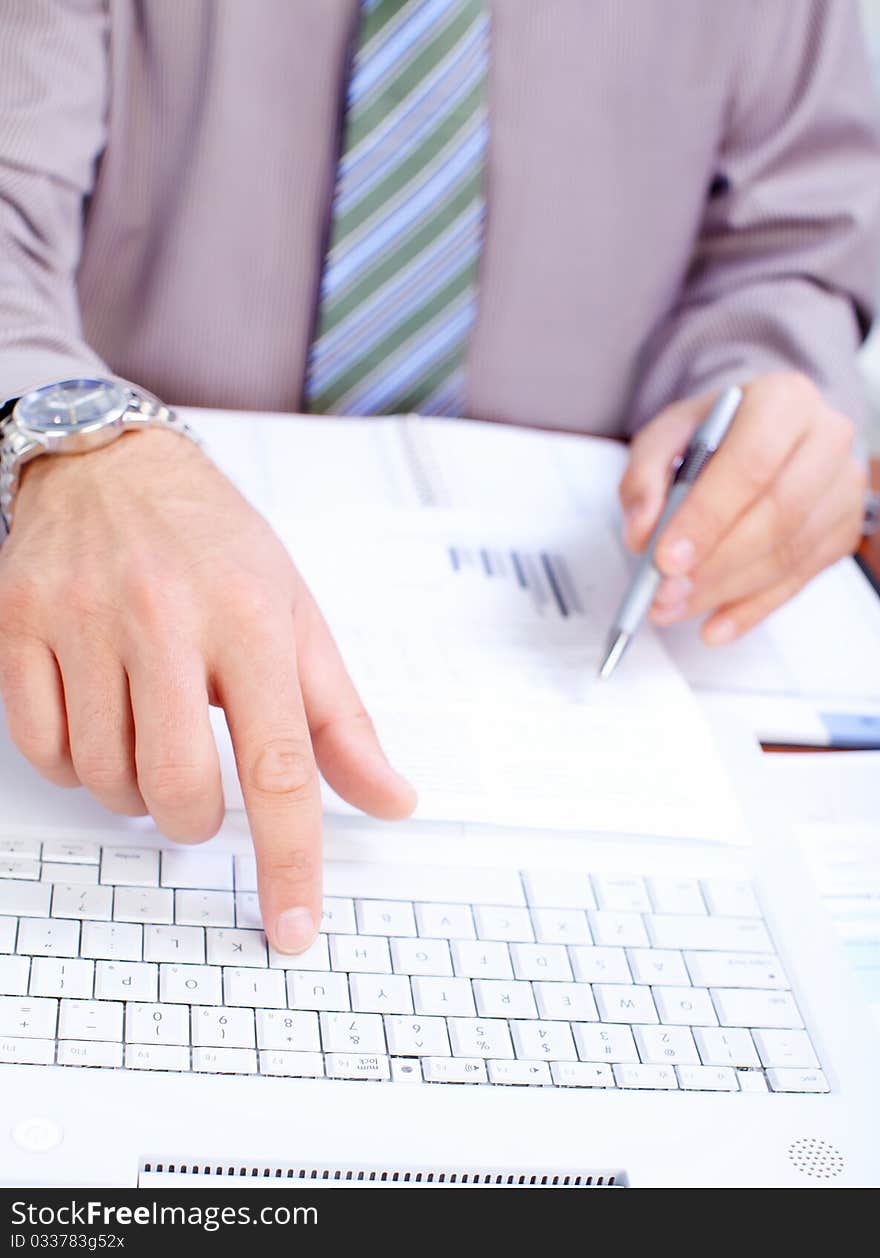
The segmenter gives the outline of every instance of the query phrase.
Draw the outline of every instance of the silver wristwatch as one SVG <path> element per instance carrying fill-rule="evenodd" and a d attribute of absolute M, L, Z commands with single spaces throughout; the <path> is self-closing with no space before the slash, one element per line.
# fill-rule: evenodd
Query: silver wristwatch
<path fill-rule="evenodd" d="M 119 380 L 83 378 L 63 381 L 35 389 L 0 408 L 0 516 L 7 532 L 12 522 L 14 502 L 23 465 L 40 455 L 63 455 L 84 453 L 108 444 L 129 431 L 151 427 L 167 427 L 200 444 L 198 437 L 176 414 L 147 392 Z"/>

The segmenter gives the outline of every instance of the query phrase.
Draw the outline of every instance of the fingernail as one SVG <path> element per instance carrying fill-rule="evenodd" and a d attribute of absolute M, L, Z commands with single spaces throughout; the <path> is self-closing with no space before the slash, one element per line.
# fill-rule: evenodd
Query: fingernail
<path fill-rule="evenodd" d="M 693 587 L 693 583 L 688 577 L 682 576 L 666 577 L 659 585 L 655 598 L 655 603 L 662 606 L 668 606 L 682 604 L 686 601 Z"/>
<path fill-rule="evenodd" d="M 307 949 L 315 939 L 316 928 L 310 911 L 302 906 L 283 911 L 279 916 L 276 923 L 276 946 L 281 953 L 298 953 Z"/>
<path fill-rule="evenodd" d="M 695 549 L 693 543 L 687 538 L 681 538 L 664 549 L 663 556 L 666 567 L 674 572 L 681 573 L 685 572 L 692 566 L 695 556 Z"/>
<path fill-rule="evenodd" d="M 624 520 L 627 530 L 631 527 L 635 520 L 641 515 L 644 505 L 643 500 L 639 499 L 630 504 L 626 509 L 624 513 Z"/>
<path fill-rule="evenodd" d="M 723 645 L 733 640 L 737 632 L 737 625 L 732 619 L 723 618 L 717 621 L 712 622 L 704 629 L 703 634 L 704 641 L 711 645 Z"/>
<path fill-rule="evenodd" d="M 669 625 L 686 619 L 688 615 L 687 603 L 676 603 L 669 606 L 665 605 L 652 607 L 649 616 L 651 622 L 660 625 Z"/>

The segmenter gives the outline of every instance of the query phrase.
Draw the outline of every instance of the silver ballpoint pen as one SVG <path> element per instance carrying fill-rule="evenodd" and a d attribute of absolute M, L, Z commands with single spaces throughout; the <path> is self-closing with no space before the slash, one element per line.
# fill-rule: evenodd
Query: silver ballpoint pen
<path fill-rule="evenodd" d="M 742 390 L 731 386 L 721 393 L 706 418 L 695 431 L 673 478 L 664 508 L 615 617 L 599 672 L 599 679 L 607 679 L 614 670 L 651 605 L 662 577 L 654 563 L 655 548 L 669 521 L 686 497 L 728 430 L 742 399 Z"/>

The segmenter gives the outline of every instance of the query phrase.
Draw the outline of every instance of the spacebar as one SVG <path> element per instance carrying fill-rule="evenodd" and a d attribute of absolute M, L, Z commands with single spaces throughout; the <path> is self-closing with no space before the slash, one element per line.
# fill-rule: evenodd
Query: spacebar
<path fill-rule="evenodd" d="M 327 860 L 324 869 L 324 893 L 330 896 L 395 899 L 416 901 L 524 905 L 525 901 L 518 874 L 512 870 L 438 867 L 366 862 L 355 862 Z"/>

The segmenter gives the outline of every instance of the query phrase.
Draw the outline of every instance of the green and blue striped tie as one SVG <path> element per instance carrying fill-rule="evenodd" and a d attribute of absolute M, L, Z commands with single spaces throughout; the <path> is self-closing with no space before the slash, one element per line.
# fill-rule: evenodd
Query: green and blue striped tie
<path fill-rule="evenodd" d="M 359 34 L 348 85 L 343 146 L 338 166 L 328 250 L 322 278 L 316 333 L 307 371 L 306 406 L 312 412 L 363 415 L 416 411 L 437 415 L 462 414 L 466 345 L 473 322 L 484 207 L 482 179 L 488 129 L 486 89 L 489 48 L 489 21 L 484 0 L 362 0 Z"/>

